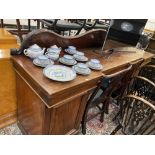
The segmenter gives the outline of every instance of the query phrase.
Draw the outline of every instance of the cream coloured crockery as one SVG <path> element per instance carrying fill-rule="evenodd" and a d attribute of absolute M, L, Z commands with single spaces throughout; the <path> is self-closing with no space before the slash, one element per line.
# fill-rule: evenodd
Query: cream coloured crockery
<path fill-rule="evenodd" d="M 37 58 L 36 57 L 44 54 L 45 48 L 43 48 L 43 49 L 38 46 L 38 45 L 35 44 L 29 47 L 29 48 L 24 50 L 24 54 L 29 57 L 33 59 L 33 58 Z"/>
<path fill-rule="evenodd" d="M 56 54 L 60 54 L 61 50 L 62 50 L 60 46 L 59 48 L 55 45 L 54 45 L 47 49 L 47 52 L 50 53 L 52 52 L 53 53 L 54 52 Z"/>

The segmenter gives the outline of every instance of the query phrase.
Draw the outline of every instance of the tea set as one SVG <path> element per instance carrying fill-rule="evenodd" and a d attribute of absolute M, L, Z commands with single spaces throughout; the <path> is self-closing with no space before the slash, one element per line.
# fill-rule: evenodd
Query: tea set
<path fill-rule="evenodd" d="M 71 65 L 72 66 L 76 64 L 77 62 L 74 58 L 73 56 L 69 55 L 64 55 L 63 57 L 59 58 L 59 62 L 60 62 L 67 65 Z"/>
<path fill-rule="evenodd" d="M 46 66 L 51 64 L 52 66 L 54 63 L 54 62 L 48 58 L 48 57 L 44 55 L 41 55 L 37 57 L 33 60 L 33 64 L 35 64 L 37 66 L 42 67 L 46 67 Z"/>
<path fill-rule="evenodd" d="M 44 67 L 44 73 L 46 73 L 46 71 L 45 71 L 48 66 L 55 66 L 59 67 L 57 65 L 53 65 L 55 60 L 56 62 L 57 60 L 61 63 L 65 65 L 72 66 L 72 68 L 73 72 L 79 74 L 84 75 L 88 75 L 91 73 L 91 69 L 96 70 L 101 70 L 103 67 L 98 59 L 90 59 L 88 62 L 88 59 L 84 54 L 83 52 L 77 50 L 76 47 L 72 46 L 68 46 L 68 48 L 64 50 L 67 54 L 64 54 L 63 57 L 61 57 L 59 58 L 62 48 L 55 45 L 52 46 L 46 49 L 46 48 L 42 48 L 40 47 L 36 44 L 35 44 L 24 50 L 24 54 L 32 59 L 33 59 L 33 64 L 40 67 Z M 67 75 L 67 73 L 63 73 L 63 75 Z M 62 71 L 63 69 L 64 65 L 63 67 L 62 65 Z M 54 74 L 56 73 L 51 73 Z M 78 64 L 77 62 L 78 60 Z M 61 66 L 60 64 L 59 66 Z M 46 53 L 45 51 L 46 50 Z M 87 63 L 84 63 L 85 62 Z M 53 70 L 53 67 L 52 68 Z M 65 82 L 65 79 L 64 80 Z"/>
<path fill-rule="evenodd" d="M 33 59 L 37 57 L 38 56 L 43 55 L 46 48 L 42 48 L 40 47 L 36 44 L 33 45 L 29 47 L 29 48 L 24 50 L 24 54 L 29 57 Z"/>
<path fill-rule="evenodd" d="M 89 75 L 91 72 L 91 71 L 86 64 L 82 63 L 79 63 L 75 65 L 72 67 L 73 71 L 74 69 L 77 74 L 85 75 Z"/>

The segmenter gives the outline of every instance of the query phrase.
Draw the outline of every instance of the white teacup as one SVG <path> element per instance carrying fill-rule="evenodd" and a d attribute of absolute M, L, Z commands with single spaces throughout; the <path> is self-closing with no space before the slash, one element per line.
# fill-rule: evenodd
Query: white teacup
<path fill-rule="evenodd" d="M 75 55 L 74 53 L 74 57 L 81 59 L 84 57 L 84 53 L 83 52 L 79 52 L 79 50 Z"/>
<path fill-rule="evenodd" d="M 58 54 L 55 52 L 48 52 L 50 53 L 46 52 L 45 55 L 49 58 L 53 60 L 57 60 L 59 58 L 59 54 Z"/>
<path fill-rule="evenodd" d="M 41 65 L 46 65 L 50 64 L 50 59 L 48 59 L 48 57 L 44 55 L 39 56 L 37 58 L 37 62 L 38 60 Z"/>
<path fill-rule="evenodd" d="M 90 62 L 91 65 L 95 67 L 100 67 L 100 61 L 96 59 L 91 59 Z"/>
<path fill-rule="evenodd" d="M 76 47 L 72 46 L 68 46 L 68 49 L 67 50 L 72 52 L 76 51 Z"/>
<path fill-rule="evenodd" d="M 74 60 L 73 56 L 68 55 L 64 55 L 63 57 L 64 61 L 69 62 L 67 63 L 72 63 Z"/>
<path fill-rule="evenodd" d="M 88 66 L 86 64 L 82 63 L 78 63 L 77 66 L 79 71 L 81 72 L 85 72 L 88 68 Z"/>

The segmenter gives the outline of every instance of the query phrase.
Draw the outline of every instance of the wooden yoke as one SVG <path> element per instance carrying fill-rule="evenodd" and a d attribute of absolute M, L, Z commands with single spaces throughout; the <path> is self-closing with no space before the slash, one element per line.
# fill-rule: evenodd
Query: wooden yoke
<path fill-rule="evenodd" d="M 48 48 L 51 46 L 55 44 L 60 47 L 65 48 L 70 45 L 74 46 L 78 48 L 85 48 L 98 47 L 102 47 L 106 37 L 106 31 L 101 29 L 96 30 L 92 30 L 80 35 L 75 36 L 71 37 L 70 36 L 68 37 L 59 35 L 49 30 L 43 29 L 39 29 L 41 30 L 36 30 L 31 32 L 26 36 L 19 49 L 20 50 L 15 49 L 11 49 L 11 55 L 17 55 L 22 54 L 24 49 L 26 49 L 32 45 L 35 44 L 40 45 L 38 46 Z"/>

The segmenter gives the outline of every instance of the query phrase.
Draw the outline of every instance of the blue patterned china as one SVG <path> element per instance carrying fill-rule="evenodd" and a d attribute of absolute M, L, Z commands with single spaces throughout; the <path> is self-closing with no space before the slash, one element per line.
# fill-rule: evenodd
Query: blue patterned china
<path fill-rule="evenodd" d="M 70 68 L 65 66 L 59 65 L 48 65 L 47 67 L 43 69 L 43 75 L 52 80 L 64 82 L 74 80 L 76 77 L 76 72 Z"/>
<path fill-rule="evenodd" d="M 59 54 L 57 54 L 54 52 L 48 52 L 50 53 L 46 52 L 45 55 L 52 60 L 54 60 L 54 61 L 58 59 L 59 58 Z"/>
<path fill-rule="evenodd" d="M 88 59 L 88 58 L 84 56 L 84 53 L 79 51 L 77 53 L 73 55 L 74 58 L 78 61 L 84 62 L 89 60 Z"/>
<path fill-rule="evenodd" d="M 86 64 L 82 63 L 79 63 L 77 64 L 72 67 L 74 71 L 75 69 L 76 73 L 83 75 L 88 75 L 92 72 L 91 71 Z"/>
<path fill-rule="evenodd" d="M 59 48 L 55 45 L 54 45 L 49 48 L 47 50 L 48 53 L 52 53 L 51 52 L 56 54 L 60 54 L 61 50 L 62 50 L 60 46 Z"/>
<path fill-rule="evenodd" d="M 78 62 L 72 57 L 74 56 L 67 55 L 62 56 L 64 57 L 59 58 L 59 62 L 60 62 L 66 65 L 74 65 Z"/>
<path fill-rule="evenodd" d="M 29 48 L 24 50 L 24 54 L 29 57 L 33 59 L 36 58 L 36 57 L 44 54 L 45 48 L 43 48 L 43 49 L 36 44 L 33 45 L 29 47 Z"/>
<path fill-rule="evenodd" d="M 42 56 L 39 56 L 33 60 L 33 63 L 38 66 L 42 67 L 46 67 L 46 66 L 51 64 L 52 66 L 54 63 L 52 60 L 48 59 L 49 58 L 44 55 L 40 55 Z"/>
<path fill-rule="evenodd" d="M 68 46 L 67 50 L 66 48 L 65 51 L 66 52 L 69 54 L 75 54 L 77 52 L 76 47 L 72 46 Z"/>
<path fill-rule="evenodd" d="M 88 67 L 95 70 L 100 70 L 104 67 L 100 64 L 100 61 L 96 59 L 92 59 L 88 62 L 87 63 Z"/>

